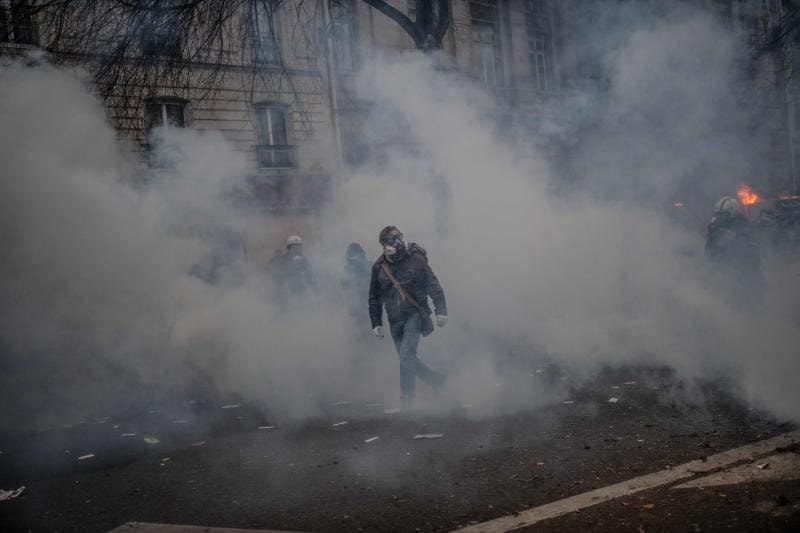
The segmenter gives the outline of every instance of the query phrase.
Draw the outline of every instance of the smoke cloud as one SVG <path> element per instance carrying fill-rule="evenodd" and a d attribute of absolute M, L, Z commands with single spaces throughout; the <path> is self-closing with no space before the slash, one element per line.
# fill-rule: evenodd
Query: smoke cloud
<path fill-rule="evenodd" d="M 116 140 L 100 104 L 73 75 L 48 67 L 0 66 L 1 205 L 0 330 L 6 424 L 48 425 L 54 418 L 195 394 L 197 388 L 232 394 L 286 418 L 317 416 L 339 397 L 397 402 L 397 361 L 389 342 L 370 338 L 368 324 L 353 324 L 343 311 L 338 282 L 347 243 L 357 240 L 377 259 L 377 232 L 387 224 L 397 225 L 410 241 L 423 244 L 447 294 L 452 321 L 421 344 L 421 357 L 450 374 L 446 404 L 471 403 L 481 416 L 555 402 L 557 391 L 535 388 L 520 369 L 548 360 L 579 376 L 589 376 L 604 365 L 669 365 L 685 378 L 727 378 L 747 400 L 782 417 L 800 421 L 797 348 L 800 341 L 797 265 L 770 255 L 765 262 L 766 287 L 744 300 L 719 284 L 703 253 L 703 228 L 693 220 L 678 220 L 670 205 L 679 199 L 710 210 L 710 200 L 754 172 L 766 148 L 736 92 L 742 49 L 730 33 L 698 13 L 681 9 L 664 13 L 645 3 L 637 9 L 624 5 L 599 24 L 625 22 L 596 42 L 593 65 L 603 76 L 581 79 L 562 102 L 545 105 L 540 123 L 528 125 L 536 135 L 570 145 L 566 161 L 519 149 L 521 143 L 500 141 L 487 114 L 494 102 L 487 94 L 418 54 L 378 58 L 365 66 L 358 80 L 360 95 L 378 108 L 369 125 L 375 132 L 397 131 L 404 143 L 377 164 L 345 173 L 306 248 L 318 277 L 319 294 L 290 311 L 276 303 L 264 256 L 252 248 L 270 220 L 235 201 L 246 186 L 247 163 L 214 132 L 163 132 L 157 148 L 175 164 L 168 176 L 140 168 Z M 218 266 L 214 285 L 198 278 L 209 262 Z M 577 42 L 572 57 L 579 58 L 587 43 Z M 497 363 L 510 358 L 518 362 L 511 370 Z M 594 3 L 572 20 L 578 26 Z"/>

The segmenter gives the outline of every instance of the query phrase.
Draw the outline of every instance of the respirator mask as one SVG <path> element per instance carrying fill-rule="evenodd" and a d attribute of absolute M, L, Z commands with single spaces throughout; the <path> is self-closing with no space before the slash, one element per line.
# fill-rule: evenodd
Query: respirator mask
<path fill-rule="evenodd" d="M 403 234 L 399 232 L 393 232 L 386 236 L 382 242 L 384 253 L 384 255 L 388 261 L 392 262 L 402 258 L 405 254 L 406 250 L 406 246 L 403 238 Z"/>

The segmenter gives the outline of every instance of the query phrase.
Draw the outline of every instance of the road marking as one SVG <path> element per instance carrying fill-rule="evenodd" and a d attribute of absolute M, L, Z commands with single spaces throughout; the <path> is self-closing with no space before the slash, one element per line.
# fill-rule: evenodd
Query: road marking
<path fill-rule="evenodd" d="M 546 504 L 517 513 L 459 529 L 459 533 L 498 533 L 512 531 L 608 501 L 691 478 L 742 462 L 749 461 L 773 452 L 779 448 L 789 446 L 800 442 L 800 431 L 793 431 L 775 437 L 723 452 L 709 457 L 704 460 L 696 460 L 671 468 Z"/>
<path fill-rule="evenodd" d="M 745 464 L 719 472 L 672 487 L 670 490 L 736 484 L 763 481 L 795 480 L 800 479 L 800 455 L 793 453 L 782 453 L 768 456 L 756 462 Z"/>

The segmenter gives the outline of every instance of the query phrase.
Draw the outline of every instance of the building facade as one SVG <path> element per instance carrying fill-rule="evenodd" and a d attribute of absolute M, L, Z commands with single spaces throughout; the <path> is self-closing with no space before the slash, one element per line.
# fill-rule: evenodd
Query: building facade
<path fill-rule="evenodd" d="M 36 1 L 0 0 L 0 46 L 7 55 L 42 46 L 56 62 L 88 66 L 96 76 L 111 121 L 121 138 L 137 148 L 144 166 L 162 170 L 170 164 L 152 150 L 150 132 L 157 127 L 219 131 L 250 162 L 253 199 L 270 218 L 275 242 L 285 233 L 313 234 L 314 214 L 324 205 L 343 166 L 367 163 L 382 147 L 362 133 L 368 105 L 357 98 L 353 86 L 357 69 L 370 54 L 402 53 L 415 47 L 412 40 L 397 23 L 361 0 L 241 0 L 228 3 L 240 11 L 230 15 L 213 43 L 200 42 L 203 32 L 189 25 L 167 0 L 162 11 L 151 10 L 135 21 L 106 20 L 108 35 L 100 31 L 92 44 L 78 38 L 54 38 L 57 19 Z M 477 81 L 496 94 L 509 117 L 560 91 L 558 18 L 560 2 L 549 0 L 453 0 L 451 22 L 442 43 L 447 67 Z M 417 0 L 389 0 L 391 5 L 414 19 Z M 125 50 L 114 58 L 117 36 L 125 35 Z M 79 26 L 83 20 L 68 20 L 66 24 Z"/>

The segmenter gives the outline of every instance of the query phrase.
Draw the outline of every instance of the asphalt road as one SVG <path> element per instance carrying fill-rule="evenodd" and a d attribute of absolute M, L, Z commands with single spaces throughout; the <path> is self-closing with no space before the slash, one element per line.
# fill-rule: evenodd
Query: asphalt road
<path fill-rule="evenodd" d="M 433 416 L 384 413 L 384 406 L 356 402 L 331 406 L 327 416 L 301 422 L 270 420 L 245 404 L 187 405 L 184 413 L 141 412 L 123 418 L 91 419 L 74 427 L 0 437 L 0 489 L 27 486 L 21 497 L 0 503 L 0 531 L 107 531 L 131 521 L 227 527 L 317 531 L 448 531 L 565 498 L 792 430 L 793 426 L 748 408 L 730 397 L 720 384 L 706 384 L 702 395 L 690 394 L 663 369 L 630 369 L 605 372 L 580 386 L 566 389 L 565 397 L 548 406 L 492 417 L 476 417 L 468 406 Z M 590 528 L 604 531 L 749 530 L 763 524 L 769 530 L 796 530 L 800 513 L 800 483 L 796 480 L 677 492 L 664 488 L 613 501 L 538 524 L 533 531 L 573 531 Z M 414 440 L 417 434 L 442 434 L 443 438 Z"/>

